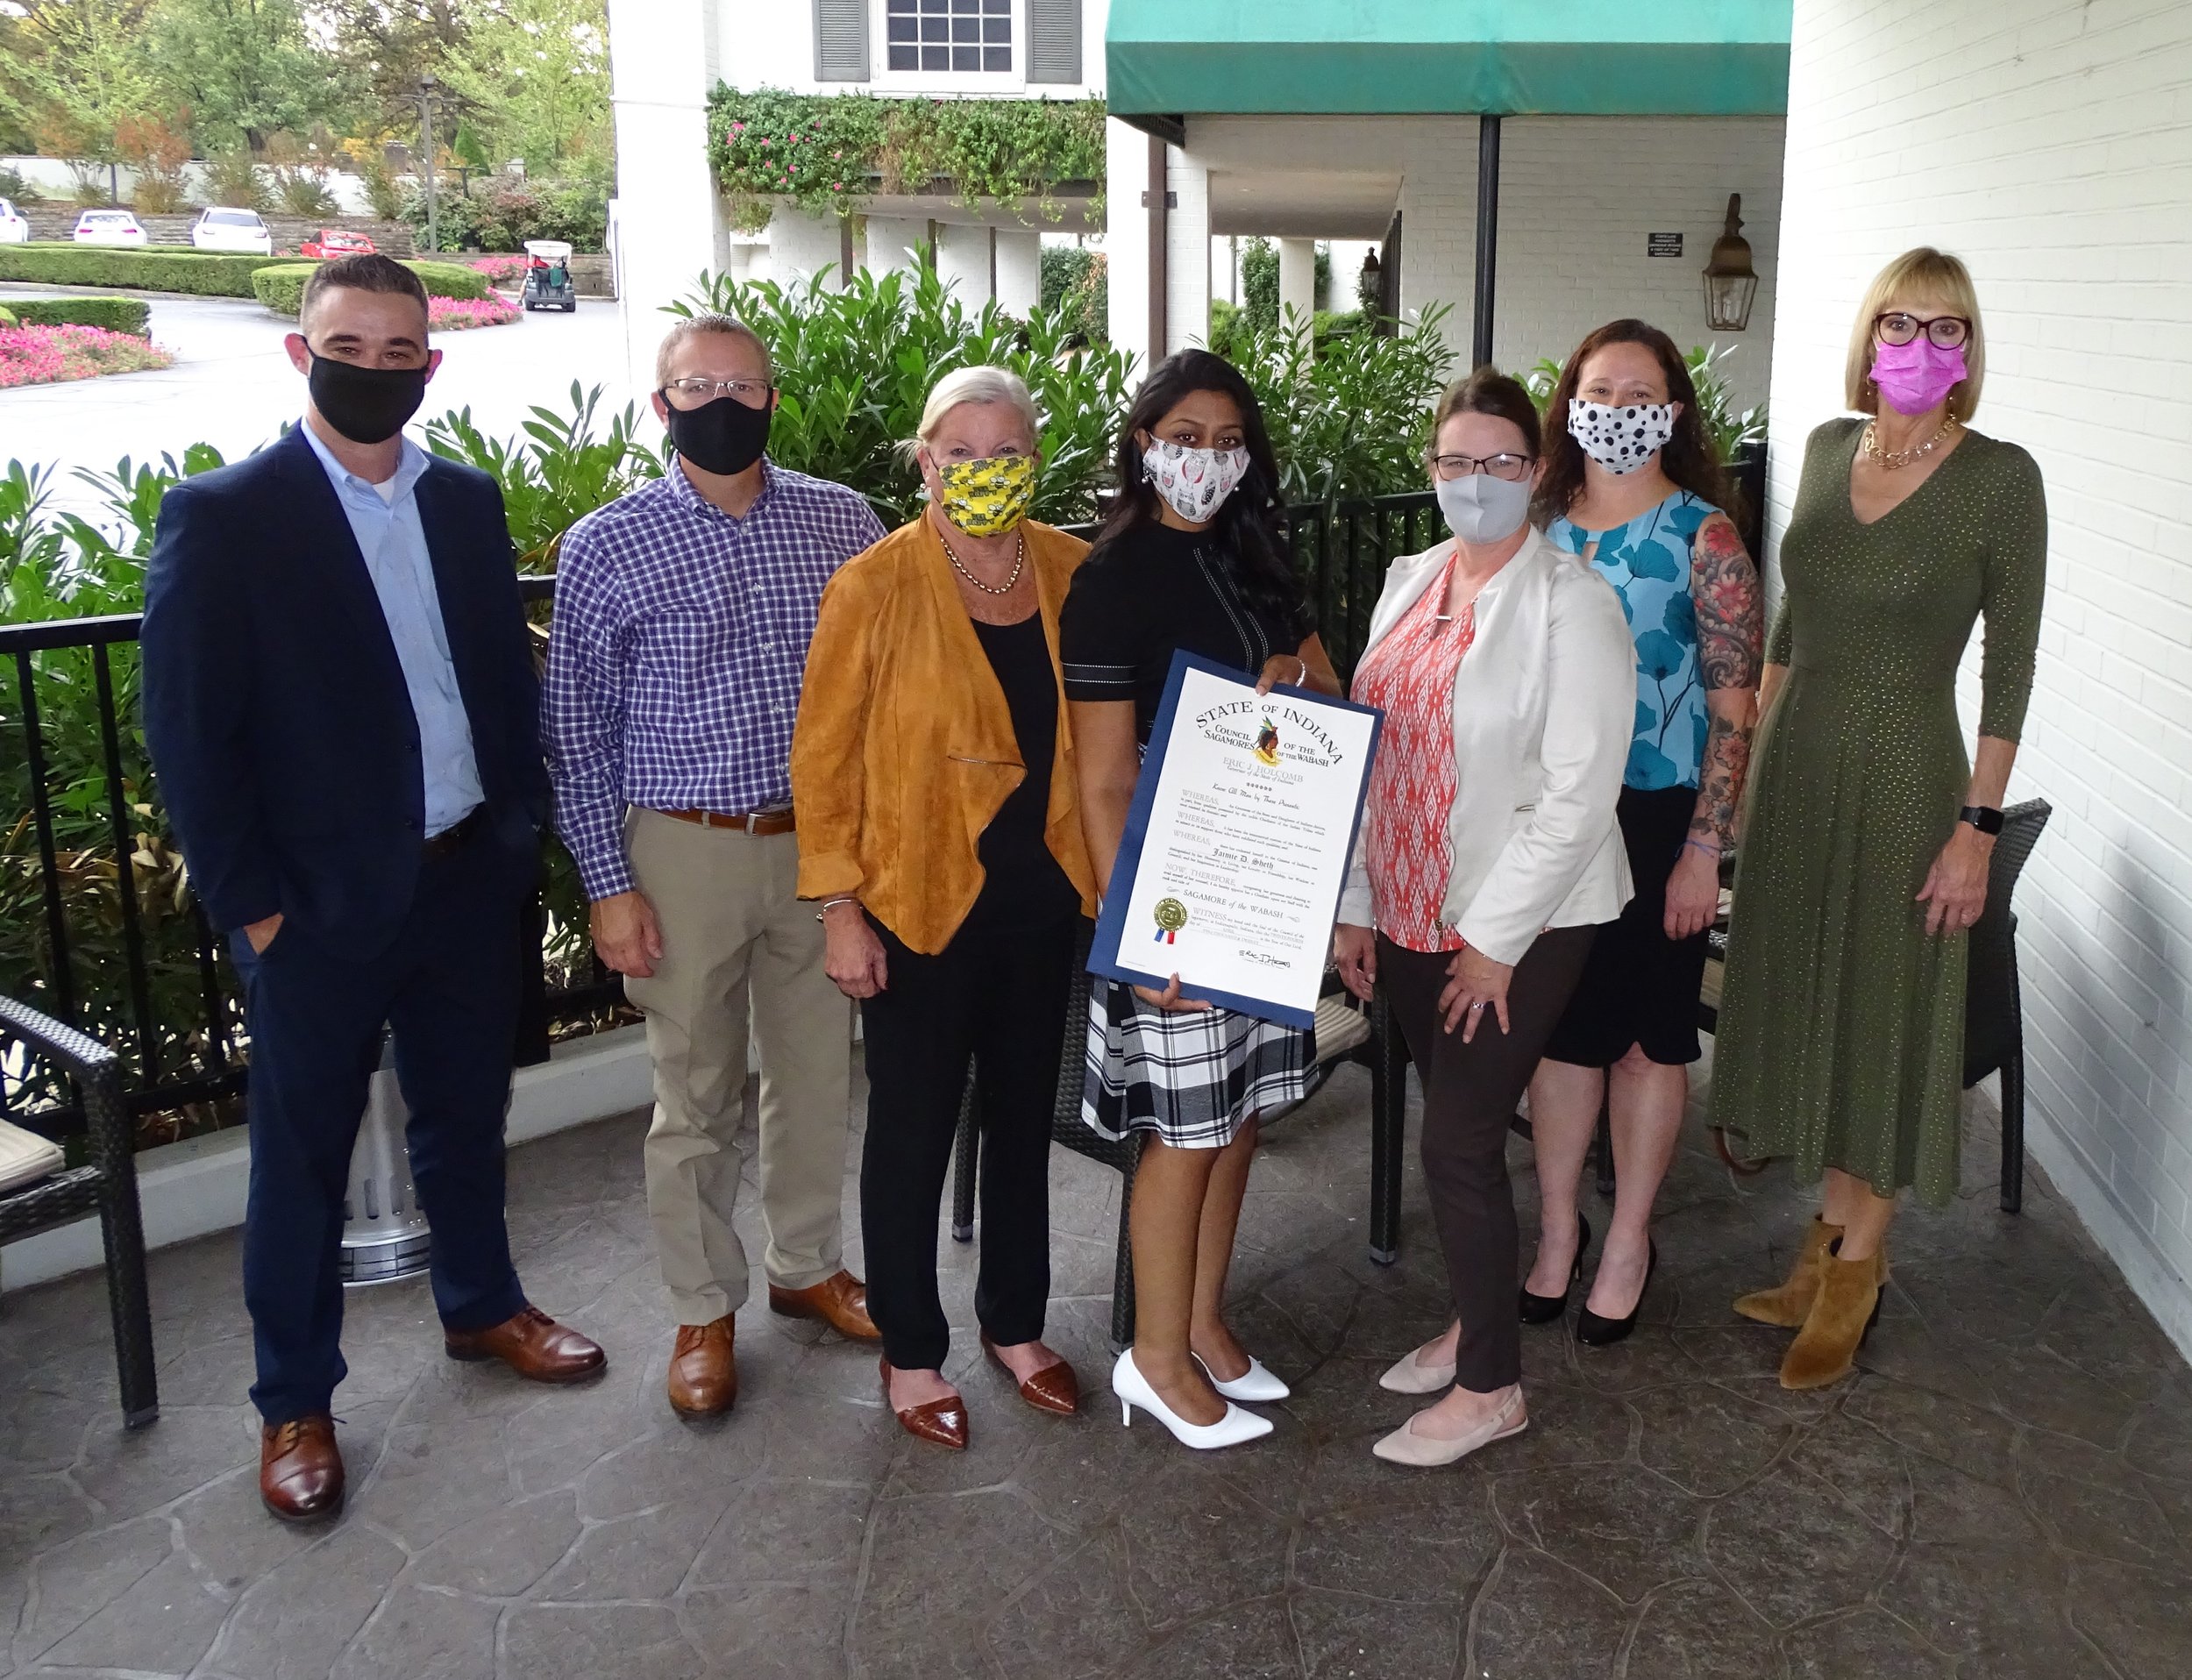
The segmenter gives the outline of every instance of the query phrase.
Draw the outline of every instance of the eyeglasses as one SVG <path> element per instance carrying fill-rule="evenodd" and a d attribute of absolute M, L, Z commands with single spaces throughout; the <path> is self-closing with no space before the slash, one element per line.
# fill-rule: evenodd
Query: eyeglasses
<path fill-rule="evenodd" d="M 1885 312 L 1876 317 L 1874 324 L 1875 336 L 1882 344 L 1892 346 L 1908 345 L 1923 331 L 1934 346 L 1945 349 L 1959 348 L 1968 341 L 1972 324 L 1965 317 L 1946 315 L 1925 318 L 1901 312 Z"/>
<path fill-rule="evenodd" d="M 739 378 L 717 380 L 694 376 L 671 380 L 662 388 L 665 398 L 681 409 L 694 409 L 721 395 L 729 395 L 747 406 L 757 408 L 765 405 L 773 388 L 769 381 Z"/>
<path fill-rule="evenodd" d="M 1448 481 L 1482 473 L 1507 482 L 1519 481 L 1527 476 L 1535 458 L 1522 454 L 1504 452 L 1484 458 L 1473 458 L 1460 454 L 1441 454 L 1434 457 L 1431 463 L 1436 480 Z"/>

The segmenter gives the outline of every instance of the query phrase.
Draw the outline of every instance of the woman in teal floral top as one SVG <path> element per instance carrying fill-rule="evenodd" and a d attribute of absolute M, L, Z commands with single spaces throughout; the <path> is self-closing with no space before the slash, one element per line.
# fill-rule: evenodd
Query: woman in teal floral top
<path fill-rule="evenodd" d="M 1610 1231 L 1576 1335 L 1588 1346 L 1619 1342 L 1633 1328 L 1657 1256 L 1649 1234 L 1653 1202 L 1675 1148 L 1688 1097 L 1687 1066 L 1700 1056 L 1696 1013 L 1710 929 L 1718 909 L 1719 855 L 1727 847 L 1747 758 L 1764 633 L 1758 573 L 1727 513 L 1732 495 L 1703 425 L 1691 380 L 1672 340 L 1648 324 L 1624 319 L 1591 333 L 1569 358 L 1549 405 L 1546 472 L 1536 502 L 1548 537 L 1603 576 L 1620 598 L 1635 646 L 1639 695 L 1619 813 L 1636 891 L 1619 921 L 1600 928 L 1590 960 L 1530 1087 L 1543 1221 L 1537 1260 L 1519 1301 L 1525 1322 L 1548 1322 L 1563 1313 L 1590 1231 L 1576 1206 L 1578 1178 L 1603 1100 L 1609 1108 L 1619 1187 Z"/>

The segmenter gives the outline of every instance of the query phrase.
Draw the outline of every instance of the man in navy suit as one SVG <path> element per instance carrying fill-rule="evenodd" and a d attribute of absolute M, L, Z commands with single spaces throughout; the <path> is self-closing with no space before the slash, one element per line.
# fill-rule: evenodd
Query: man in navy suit
<path fill-rule="evenodd" d="M 307 1520 L 339 1508 L 345 1479 L 329 1408 L 344 1374 L 338 1266 L 348 1166 L 384 1024 L 393 1030 L 412 1173 L 432 1230 L 431 1284 L 451 1357 L 501 1360 L 523 1377 L 567 1383 L 600 1373 L 602 1350 L 528 1304 L 508 1251 L 502 1137 L 520 999 L 520 910 L 533 885 L 550 793 L 537 737 L 537 690 L 499 488 L 488 474 L 430 456 L 402 435 L 442 356 L 427 346 L 427 297 L 416 276 L 385 256 L 328 261 L 309 280 L 288 352 L 310 388 L 303 424 L 250 459 L 180 483 L 166 496 L 148 567 L 142 647 L 146 735 L 196 891 L 242 973 L 252 1048 L 248 1105 L 252 1159 L 244 1242 L 244 1288 L 255 1333 L 263 1501 L 277 1518 Z"/>

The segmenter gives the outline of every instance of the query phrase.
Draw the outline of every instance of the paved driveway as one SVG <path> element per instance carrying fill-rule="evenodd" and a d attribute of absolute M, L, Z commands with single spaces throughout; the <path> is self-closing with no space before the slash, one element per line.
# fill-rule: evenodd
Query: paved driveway
<path fill-rule="evenodd" d="M 203 440 L 233 459 L 268 441 L 302 409 L 304 384 L 289 365 L 281 344 L 290 324 L 251 300 L 140 294 L 150 300 L 153 341 L 178 355 L 172 369 L 0 391 L 0 463 L 9 459 L 106 470 L 125 454 L 141 461 Z M 560 409 L 572 381 L 602 385 L 610 409 L 626 400 L 621 328 L 616 303 L 583 299 L 576 314 L 536 313 L 508 326 L 443 335 L 437 342 L 446 352 L 422 416 L 469 404 L 477 421 L 492 434 L 513 433 L 536 403 Z M 96 495 L 63 473 L 56 478 L 56 502 L 87 514 L 96 508 Z M 65 295 L 52 288 L 0 285 L 0 304 L 11 297 Z"/>

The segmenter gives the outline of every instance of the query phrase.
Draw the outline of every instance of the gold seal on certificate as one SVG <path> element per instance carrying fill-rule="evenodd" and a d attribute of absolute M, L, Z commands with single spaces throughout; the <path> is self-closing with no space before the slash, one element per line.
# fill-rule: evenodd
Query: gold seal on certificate
<path fill-rule="evenodd" d="M 1161 989 L 1178 973 L 1184 993 L 1264 1018 L 1306 1027 L 1313 1020 L 1381 718 L 1373 709 L 1286 687 L 1260 696 L 1246 675 L 1179 652 L 1151 737 L 1089 961 L 1091 972 Z"/>

